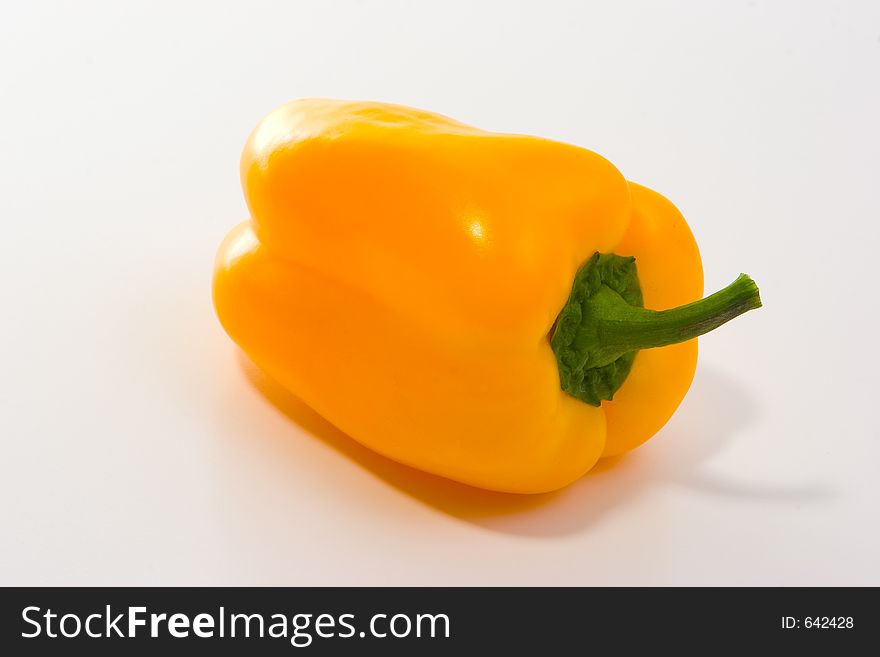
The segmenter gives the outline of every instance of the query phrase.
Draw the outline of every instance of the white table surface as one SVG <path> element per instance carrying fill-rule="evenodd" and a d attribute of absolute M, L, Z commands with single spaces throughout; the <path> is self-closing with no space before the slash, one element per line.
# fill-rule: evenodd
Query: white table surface
<path fill-rule="evenodd" d="M 880 176 L 880 3 L 876 2 L 445 2 L 3 3 L 0 16 L 0 584 L 435 584 L 730 585 L 880 584 L 880 404 L 878 400 L 878 188 Z M 533 498 L 481 493 L 417 473 L 375 456 L 303 409 L 261 395 L 213 313 L 210 297 L 211 260 L 223 234 L 246 214 L 238 179 L 238 157 L 245 138 L 263 113 L 301 95 L 379 99 L 429 108 L 489 129 L 534 133 L 579 144 L 606 155 L 630 178 L 661 191 L 681 207 L 701 245 L 709 291 L 747 270 L 760 284 L 765 307 L 703 339 L 695 386 L 672 421 L 647 446 L 555 495 Z"/>

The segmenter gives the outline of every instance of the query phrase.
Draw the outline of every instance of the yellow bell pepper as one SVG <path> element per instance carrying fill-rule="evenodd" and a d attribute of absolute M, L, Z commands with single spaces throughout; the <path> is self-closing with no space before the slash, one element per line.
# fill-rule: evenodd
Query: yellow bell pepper
<path fill-rule="evenodd" d="M 251 217 L 227 234 L 216 259 L 214 291 L 215 308 L 225 329 L 260 368 L 357 441 L 396 461 L 471 485 L 505 492 L 534 493 L 559 489 L 580 477 L 601 458 L 620 454 L 643 443 L 665 424 L 689 389 L 698 356 L 695 337 L 760 304 L 756 285 L 744 275 L 730 286 L 704 300 L 700 253 L 686 222 L 671 202 L 651 190 L 627 181 L 610 162 L 588 150 L 540 138 L 483 131 L 431 112 L 381 103 L 312 99 L 290 102 L 266 116 L 249 138 L 241 159 L 242 182 Z"/>

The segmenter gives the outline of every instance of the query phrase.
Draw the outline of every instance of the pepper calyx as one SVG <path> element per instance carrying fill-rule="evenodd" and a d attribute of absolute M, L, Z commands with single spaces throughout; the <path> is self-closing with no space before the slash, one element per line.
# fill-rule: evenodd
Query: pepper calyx
<path fill-rule="evenodd" d="M 657 311 L 645 309 L 635 258 L 595 252 L 577 272 L 569 298 L 556 320 L 549 340 L 558 364 L 561 386 L 566 393 L 592 406 L 600 406 L 602 401 L 611 401 L 630 373 L 639 351 L 687 341 L 712 330 L 743 313 L 762 306 L 758 289 L 752 278 L 742 274 L 729 286 L 703 299 L 669 310 Z"/>

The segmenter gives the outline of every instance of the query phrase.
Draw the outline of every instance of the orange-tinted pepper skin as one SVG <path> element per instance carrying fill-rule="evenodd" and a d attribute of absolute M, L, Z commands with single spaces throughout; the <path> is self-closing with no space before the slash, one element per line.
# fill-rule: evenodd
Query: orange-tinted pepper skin
<path fill-rule="evenodd" d="M 700 254 L 687 224 L 673 204 L 655 192 L 627 181 L 609 162 L 588 150 L 544 139 L 482 131 L 432 113 L 388 104 L 311 99 L 286 104 L 266 117 L 250 136 L 241 158 L 241 176 L 251 218 L 230 231 L 217 254 L 213 289 L 216 311 L 227 332 L 262 369 L 354 439 L 396 461 L 478 487 L 507 492 L 534 493 L 556 490 L 579 478 L 602 457 L 620 454 L 643 443 L 665 424 L 684 397 L 695 373 L 697 340 L 639 352 L 631 373 L 612 401 L 593 408 L 564 393 L 548 338 L 580 265 L 596 251 L 635 256 L 646 309 L 666 309 L 700 299 L 704 290 Z"/>

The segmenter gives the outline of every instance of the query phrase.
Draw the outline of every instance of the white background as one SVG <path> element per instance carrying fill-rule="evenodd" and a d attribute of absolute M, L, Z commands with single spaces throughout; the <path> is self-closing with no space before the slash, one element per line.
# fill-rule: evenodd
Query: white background
<path fill-rule="evenodd" d="M 880 584 L 880 443 L 878 439 L 878 191 L 880 167 L 880 3 L 874 2 L 445 2 L 3 3 L 0 22 L 0 584 L 620 584 Z M 375 456 L 290 401 L 275 405 L 260 392 L 213 314 L 210 297 L 212 258 L 222 236 L 246 214 L 238 179 L 238 155 L 250 128 L 273 107 L 301 95 L 377 99 L 429 108 L 488 129 L 533 133 L 579 144 L 607 156 L 630 178 L 659 190 L 680 206 L 701 244 L 709 292 L 746 270 L 760 283 L 765 307 L 701 340 L 701 362 L 691 393 L 668 426 L 645 447 L 553 496 L 513 497 L 483 493 L 423 475 Z"/>

